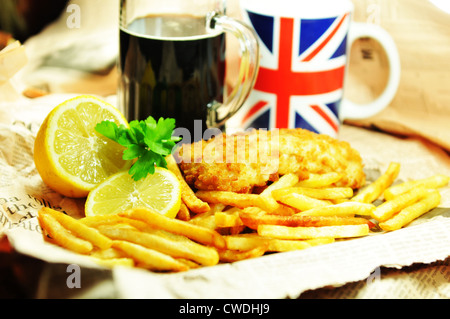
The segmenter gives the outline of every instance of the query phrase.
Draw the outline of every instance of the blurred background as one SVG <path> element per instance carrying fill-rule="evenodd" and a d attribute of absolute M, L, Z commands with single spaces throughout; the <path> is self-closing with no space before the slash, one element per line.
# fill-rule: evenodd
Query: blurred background
<path fill-rule="evenodd" d="M 67 86 L 61 82 L 71 82 L 70 77 L 80 77 L 80 72 L 71 72 L 67 78 L 58 78 L 59 84 L 53 83 L 41 73 L 33 74 L 37 69 L 44 69 L 56 77 L 55 66 L 65 70 L 107 75 L 114 67 L 113 60 L 117 54 L 118 0 L 0 0 L 0 48 L 13 38 L 26 44 L 30 65 L 25 79 L 27 84 L 37 86 L 52 92 L 83 90 L 83 85 Z M 447 58 L 450 51 L 450 0 L 353 0 L 355 7 L 354 20 L 381 25 L 392 35 L 400 51 L 404 70 L 402 85 L 399 91 L 415 96 L 407 102 L 415 101 L 416 90 L 406 84 L 412 79 L 421 82 L 438 94 L 447 106 L 450 101 L 450 95 L 443 96 L 444 80 L 450 79 L 450 62 Z M 366 45 L 357 49 L 367 54 L 362 58 L 356 54 L 352 54 L 353 66 L 350 88 L 347 93 L 356 101 L 369 99 L 382 90 L 386 76 L 375 64 L 383 56 L 370 55 L 372 48 Z M 239 0 L 228 0 L 228 14 L 239 18 Z M 100 94 L 112 93 L 114 88 L 108 90 L 104 87 L 90 88 L 87 84 L 84 88 L 94 92 L 97 88 Z M 375 76 L 368 82 L 367 77 L 358 78 L 358 73 L 364 74 L 368 67 Z M 233 74 L 235 69 L 232 62 L 229 71 Z M 430 80 L 437 85 L 428 85 Z M 230 57 L 231 62 L 236 57 Z M 364 78 L 366 82 L 360 82 Z"/>
<path fill-rule="evenodd" d="M 23 85 L 22 89 L 34 88 L 44 93 L 80 93 L 104 95 L 115 94 L 117 82 L 117 75 L 115 71 L 115 61 L 118 51 L 118 22 L 119 0 L 111 0 L 0 0 L 0 30 L 3 34 L 3 46 L 15 39 L 24 44 L 27 53 L 28 63 L 16 77 L 16 81 Z"/>
<path fill-rule="evenodd" d="M 0 30 L 9 34 L 19 41 L 23 42 L 32 36 L 40 32 L 45 26 L 58 18 L 67 4 L 68 0 L 38 0 L 1 0 L 0 21 Z"/>

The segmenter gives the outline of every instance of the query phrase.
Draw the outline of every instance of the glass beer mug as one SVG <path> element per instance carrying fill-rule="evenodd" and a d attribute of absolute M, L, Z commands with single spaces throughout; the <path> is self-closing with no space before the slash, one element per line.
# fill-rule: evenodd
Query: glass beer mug
<path fill-rule="evenodd" d="M 208 128 L 222 128 L 226 120 L 238 111 L 245 101 L 254 85 L 259 65 L 259 50 L 258 41 L 253 30 L 241 22 L 226 16 L 226 2 L 222 0 L 120 0 L 120 54 L 118 63 L 120 75 L 118 96 L 119 107 L 128 120 L 143 120 L 152 115 L 156 120 L 161 117 L 175 118 L 177 127 L 187 128 L 191 136 L 201 122 L 201 132 Z M 225 69 L 226 31 L 238 38 L 240 51 L 240 70 L 237 82 L 230 92 L 225 91 Z"/>

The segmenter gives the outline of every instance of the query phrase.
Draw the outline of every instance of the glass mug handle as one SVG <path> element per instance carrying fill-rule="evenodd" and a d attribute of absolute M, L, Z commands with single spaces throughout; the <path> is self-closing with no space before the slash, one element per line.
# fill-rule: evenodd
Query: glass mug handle
<path fill-rule="evenodd" d="M 228 95 L 223 104 L 215 101 L 208 105 L 207 124 L 207 128 L 217 128 L 223 126 L 226 120 L 232 116 L 241 108 L 254 86 L 259 68 L 259 44 L 255 31 L 243 23 L 237 20 L 224 15 L 219 14 L 215 12 L 210 12 L 207 17 L 207 28 L 212 31 L 216 31 L 228 32 L 235 36 L 239 42 L 241 54 L 241 60 L 239 74 L 236 85 Z"/>

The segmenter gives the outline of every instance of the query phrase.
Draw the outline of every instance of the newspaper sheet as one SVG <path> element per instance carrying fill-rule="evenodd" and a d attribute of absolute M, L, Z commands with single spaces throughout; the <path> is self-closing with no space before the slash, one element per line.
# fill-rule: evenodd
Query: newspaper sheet
<path fill-rule="evenodd" d="M 366 289 L 378 287 L 376 293 L 370 292 L 369 296 L 383 296 L 383 292 L 395 291 L 395 297 L 406 298 L 419 296 L 415 284 L 421 279 L 425 280 L 424 292 L 420 292 L 420 297 L 449 298 L 449 267 L 425 269 L 412 276 L 404 274 L 392 280 L 382 280 L 386 268 L 398 269 L 416 264 L 426 264 L 445 261 L 450 255 L 450 187 L 441 189 L 442 201 L 440 206 L 403 229 L 389 233 L 383 233 L 292 252 L 272 254 L 246 261 L 207 267 L 176 274 L 159 274 L 139 269 L 119 268 L 111 270 L 112 285 L 107 286 L 115 290 L 114 297 L 123 298 L 297 298 L 304 292 L 324 287 L 337 287 L 356 282 L 362 283 Z M 37 211 L 44 206 L 64 211 L 77 218 L 83 216 L 84 202 L 63 197 L 45 186 L 35 168 L 33 158 L 33 143 L 40 124 L 52 108 L 70 96 L 64 95 L 50 95 L 32 100 L 26 99 L 0 106 L 2 113 L 0 128 L 0 236 L 4 233 L 18 252 L 51 263 L 75 264 L 82 267 L 84 274 L 99 267 L 87 257 L 75 254 L 43 241 L 41 230 L 36 219 Z M 426 177 L 439 173 L 450 175 L 450 157 L 439 148 L 419 139 L 402 139 L 356 127 L 343 126 L 340 138 L 348 141 L 362 154 L 369 179 L 374 178 L 385 170 L 390 161 L 398 161 L 403 165 L 398 178 L 403 180 Z M 358 297 L 357 290 L 364 297 L 360 285 L 350 286 L 351 291 L 346 291 L 344 295 Z M 428 281 L 433 281 L 433 285 L 426 285 Z M 66 285 L 65 281 L 58 284 Z"/>

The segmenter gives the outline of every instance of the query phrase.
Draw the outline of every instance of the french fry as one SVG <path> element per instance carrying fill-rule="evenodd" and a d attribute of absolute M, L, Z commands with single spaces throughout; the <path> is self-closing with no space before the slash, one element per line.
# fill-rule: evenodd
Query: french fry
<path fill-rule="evenodd" d="M 267 187 L 260 195 L 266 203 L 268 212 L 273 212 L 279 209 L 280 205 L 271 195 L 272 191 L 283 188 L 290 187 L 294 186 L 299 181 L 299 177 L 294 174 L 287 174 L 282 176 L 276 181 Z"/>
<path fill-rule="evenodd" d="M 259 225 L 257 231 L 260 236 L 262 236 L 283 239 L 306 239 L 330 237 L 335 238 L 349 238 L 365 236 L 369 234 L 369 228 L 367 224 L 360 225 L 348 225 L 332 226 L 310 227 L 292 227 L 276 225 Z"/>
<path fill-rule="evenodd" d="M 94 245 L 102 249 L 107 249 L 111 247 L 112 243 L 110 239 L 103 235 L 96 229 L 88 226 L 69 216 L 65 214 L 46 207 L 41 208 L 41 213 L 50 215 L 54 218 L 65 228 L 80 238 L 86 240 L 90 242 Z"/>
<path fill-rule="evenodd" d="M 177 214 L 177 219 L 185 221 L 191 220 L 189 219 L 191 218 L 189 210 L 185 203 L 182 201 L 179 212 Z"/>
<path fill-rule="evenodd" d="M 266 252 L 279 252 L 296 250 L 300 250 L 323 244 L 331 243 L 335 241 L 334 238 L 321 238 L 306 240 L 290 240 L 271 238 L 259 236 L 257 233 L 252 233 L 248 234 L 244 234 L 225 236 L 225 239 L 227 243 L 227 248 L 231 250 L 235 250 L 246 251 L 250 250 L 262 245 L 267 245 Z"/>
<path fill-rule="evenodd" d="M 144 247 L 130 242 L 118 240 L 114 240 L 112 246 L 114 248 L 118 249 L 122 251 L 128 256 L 134 260 L 138 263 L 140 267 L 155 271 L 172 271 L 176 272 L 185 271 L 189 268 L 184 264 L 176 260 L 172 257 L 154 250 L 150 249 Z"/>
<path fill-rule="evenodd" d="M 380 222 L 384 222 L 403 209 L 413 204 L 418 201 L 426 195 L 427 191 L 424 187 L 419 187 L 406 192 L 399 195 L 390 200 L 388 200 L 377 206 L 373 213 L 373 218 Z"/>
<path fill-rule="evenodd" d="M 199 214 L 190 219 L 188 222 L 198 226 L 212 230 L 216 229 L 215 218 L 215 214 L 212 210 L 208 212 Z"/>
<path fill-rule="evenodd" d="M 169 218 L 151 210 L 150 208 L 144 207 L 137 207 L 118 214 L 119 216 L 131 218 L 143 221 L 153 227 L 177 234 L 185 236 L 193 240 L 203 244 L 213 246 L 219 249 L 224 249 L 226 244 L 224 240 L 220 234 L 213 230 L 187 222 Z"/>
<path fill-rule="evenodd" d="M 337 198 L 339 199 L 335 199 L 329 200 L 334 204 L 339 204 L 343 203 L 350 202 L 350 199 L 348 198 Z"/>
<path fill-rule="evenodd" d="M 253 233 L 247 233 L 249 234 L 228 235 L 224 237 L 227 245 L 227 249 L 231 250 L 240 251 L 248 251 L 257 247 L 262 246 L 268 246 L 269 238 L 262 237 L 257 234 Z"/>
<path fill-rule="evenodd" d="M 317 216 L 301 215 L 283 216 L 268 214 L 256 207 L 250 207 L 243 210 L 239 213 L 241 221 L 248 227 L 252 229 L 258 229 L 258 225 L 280 225 L 294 227 L 302 226 L 303 227 L 313 227 L 337 225 L 356 225 L 363 224 L 368 225 L 369 221 L 364 218 L 331 216 Z"/>
<path fill-rule="evenodd" d="M 294 207 L 289 206 L 282 203 L 279 203 L 279 207 L 274 211 L 272 212 L 268 212 L 268 213 L 277 215 L 290 216 L 295 214 L 299 212 L 299 210 L 294 208 Z"/>
<path fill-rule="evenodd" d="M 94 261 L 98 264 L 105 267 L 109 268 L 113 268 L 117 266 L 128 267 L 135 267 L 135 261 L 131 258 L 124 257 L 122 258 L 112 258 L 106 259 L 94 257 L 91 256 Z"/>
<path fill-rule="evenodd" d="M 316 238 L 304 240 L 306 241 L 312 246 L 317 246 L 326 244 L 335 242 L 335 238 L 331 237 L 325 237 L 321 238 Z"/>
<path fill-rule="evenodd" d="M 199 268 L 202 266 L 198 264 L 191 260 L 186 259 L 182 258 L 177 258 L 175 259 L 181 263 L 185 264 L 189 269 L 194 269 Z"/>
<path fill-rule="evenodd" d="M 342 187 L 320 188 L 293 187 L 289 187 L 281 189 L 273 191 L 274 195 L 278 198 L 286 195 L 293 194 L 299 194 L 307 196 L 313 198 L 325 200 L 349 198 L 353 196 L 353 189 L 349 187 Z"/>
<path fill-rule="evenodd" d="M 224 227 L 220 227 L 216 228 L 216 231 L 223 236 L 232 235 L 236 235 L 242 233 L 243 230 L 247 228 L 246 227 L 245 225 L 239 225 L 241 226 Z"/>
<path fill-rule="evenodd" d="M 441 196 L 438 191 L 434 190 L 429 192 L 428 194 L 417 202 L 407 207 L 400 211 L 400 212 L 384 222 L 379 223 L 380 228 L 386 231 L 393 231 L 401 228 L 408 224 L 417 218 L 428 212 L 434 208 L 438 206 L 441 200 Z"/>
<path fill-rule="evenodd" d="M 117 249 L 111 247 L 107 249 L 94 249 L 90 254 L 90 256 L 100 259 L 117 259 L 126 258 L 124 253 L 121 251 Z"/>
<path fill-rule="evenodd" d="M 223 212 L 216 212 L 214 216 L 215 217 L 215 221 L 216 227 L 232 227 L 244 225 L 240 219 L 239 213 L 240 209 L 238 208 L 232 208 L 228 210 Z"/>
<path fill-rule="evenodd" d="M 350 201 L 337 204 L 320 207 L 315 208 L 298 213 L 298 215 L 323 216 L 333 216 L 350 217 L 356 215 L 371 217 L 376 207 L 376 206 L 370 203 L 349 202 Z"/>
<path fill-rule="evenodd" d="M 180 181 L 181 187 L 181 195 L 182 201 L 192 212 L 197 213 L 202 213 L 206 212 L 210 210 L 209 204 L 203 201 L 198 198 L 190 187 L 185 180 L 173 156 L 174 155 L 170 155 L 165 158 L 166 160 L 168 169 L 174 173 Z"/>
<path fill-rule="evenodd" d="M 237 193 L 226 191 L 198 191 L 195 195 L 206 202 L 213 204 L 217 204 L 221 203 L 227 205 L 242 208 L 253 206 L 261 207 L 266 210 L 266 204 L 262 199 L 260 195 L 254 194 L 245 194 Z"/>
<path fill-rule="evenodd" d="M 103 226 L 99 228 L 103 234 L 114 240 L 120 240 L 134 243 L 160 252 L 173 257 L 189 259 L 206 266 L 211 266 L 217 264 L 219 260 L 217 252 L 214 248 L 201 245 L 186 238 L 183 240 L 181 239 L 173 240 L 173 237 L 161 236 L 156 233 L 149 233 L 123 228 L 118 228 Z"/>
<path fill-rule="evenodd" d="M 371 203 L 380 197 L 387 188 L 391 186 L 394 181 L 397 177 L 399 173 L 400 168 L 400 164 L 395 162 L 391 162 L 384 174 L 383 174 L 375 181 L 359 191 L 352 199 L 352 201 L 367 203 Z"/>
<path fill-rule="evenodd" d="M 303 240 L 276 239 L 272 238 L 269 240 L 269 244 L 267 250 L 269 252 L 283 252 L 295 250 L 299 250 L 309 248 L 320 245 L 332 243 L 336 240 L 330 237 L 328 238 L 319 238 Z"/>
<path fill-rule="evenodd" d="M 81 239 L 73 235 L 70 231 L 65 228 L 52 216 L 44 213 L 43 214 L 41 210 L 38 214 L 38 219 L 42 228 L 46 231 L 53 241 L 60 246 L 77 253 L 84 254 L 89 254 L 93 250 L 93 246 L 91 242 Z"/>
<path fill-rule="evenodd" d="M 416 187 L 435 188 L 435 189 L 443 187 L 447 185 L 450 181 L 450 177 L 442 174 L 438 174 L 427 178 L 416 180 L 407 181 L 396 185 L 394 185 L 385 190 L 383 195 L 386 200 L 390 200 L 401 194 L 406 192 Z"/>
<path fill-rule="evenodd" d="M 213 214 L 217 212 L 220 212 L 226 209 L 227 205 L 222 203 L 219 203 L 215 204 L 211 204 L 210 207 L 211 207 L 209 213 L 211 213 Z"/>
<path fill-rule="evenodd" d="M 317 174 L 310 174 L 308 179 L 304 180 L 298 182 L 296 186 L 305 187 L 315 188 L 326 187 L 330 186 L 335 183 L 342 179 L 342 174 L 340 174 L 336 172 L 329 172 L 331 173 Z"/>
<path fill-rule="evenodd" d="M 235 262 L 249 259 L 259 257 L 265 254 L 267 247 L 267 245 L 261 245 L 263 246 L 259 246 L 247 251 L 238 251 L 232 250 L 226 249 L 228 250 L 219 251 L 220 261 L 223 262 Z"/>
<path fill-rule="evenodd" d="M 292 207 L 301 211 L 308 210 L 317 207 L 321 207 L 333 204 L 332 202 L 309 197 L 301 194 L 293 193 L 284 194 L 279 195 L 278 191 L 273 191 L 272 195 L 276 200 L 284 204 Z"/>
<path fill-rule="evenodd" d="M 278 180 L 269 185 L 260 195 L 263 196 L 270 196 L 272 191 L 279 189 L 288 187 L 292 187 L 298 183 L 299 179 L 298 175 L 292 174 L 287 174 L 282 176 L 278 179 Z"/>
<path fill-rule="evenodd" d="M 212 204 L 209 212 L 197 215 L 188 222 L 190 222 L 197 225 L 208 228 L 212 230 L 216 230 L 219 234 L 223 235 L 236 234 L 240 233 L 245 227 L 240 220 L 239 215 L 235 213 L 240 209 L 236 207 L 233 207 L 225 211 L 224 210 L 227 206 L 223 204 Z"/>
<path fill-rule="evenodd" d="M 189 220 L 190 223 L 213 230 L 217 228 L 216 224 L 215 223 L 215 213 L 218 212 L 222 212 L 227 206 L 224 204 L 221 203 L 217 204 L 212 204 L 210 205 L 210 209 L 208 212 L 195 215 L 194 217 Z"/>
<path fill-rule="evenodd" d="M 269 195 L 270 196 L 261 196 L 261 201 L 265 203 L 266 210 L 269 212 L 274 212 L 279 209 L 280 205 L 273 197 Z"/>
<path fill-rule="evenodd" d="M 80 222 L 89 227 L 93 227 L 95 228 L 99 226 L 100 225 L 121 223 L 123 220 L 123 218 L 115 214 L 110 214 L 112 215 L 100 215 L 84 217 L 79 220 Z"/>
<path fill-rule="evenodd" d="M 138 229 L 144 229 L 149 226 L 144 222 L 137 220 L 129 218 L 119 216 L 119 215 L 114 214 L 112 215 L 104 215 L 90 216 L 82 218 L 79 221 L 87 226 L 97 228 L 102 225 L 128 225 L 131 227 Z"/>

